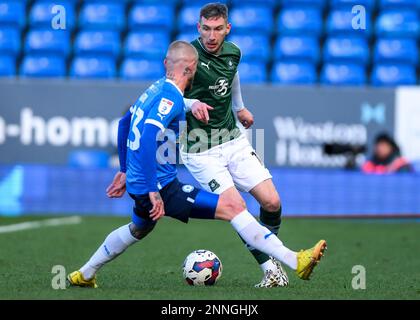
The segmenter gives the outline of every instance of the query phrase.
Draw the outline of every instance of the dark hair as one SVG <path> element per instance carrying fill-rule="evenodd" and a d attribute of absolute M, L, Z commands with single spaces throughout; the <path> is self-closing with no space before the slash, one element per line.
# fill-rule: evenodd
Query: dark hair
<path fill-rule="evenodd" d="M 209 3 L 207 4 L 201 8 L 200 13 L 200 22 L 202 17 L 206 18 L 206 19 L 223 17 L 227 22 L 228 16 L 228 9 L 226 5 L 222 3 Z"/>
<path fill-rule="evenodd" d="M 398 152 L 399 154 L 400 150 L 399 147 L 396 142 L 389 134 L 385 132 L 380 132 L 375 138 L 375 144 L 377 144 L 383 142 L 387 143 L 388 144 L 393 148 L 394 152 Z"/>

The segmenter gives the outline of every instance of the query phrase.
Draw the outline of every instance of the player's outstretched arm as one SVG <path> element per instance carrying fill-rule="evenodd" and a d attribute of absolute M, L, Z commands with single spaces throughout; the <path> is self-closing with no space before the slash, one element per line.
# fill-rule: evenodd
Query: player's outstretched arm
<path fill-rule="evenodd" d="M 131 119 L 131 112 L 127 110 L 127 113 L 120 119 L 118 129 L 118 151 L 120 166 L 120 171 L 115 175 L 113 180 L 106 190 L 107 196 L 111 198 L 119 198 L 123 196 L 126 190 L 126 174 L 125 176 L 126 168 L 127 142 L 129 131 Z"/>

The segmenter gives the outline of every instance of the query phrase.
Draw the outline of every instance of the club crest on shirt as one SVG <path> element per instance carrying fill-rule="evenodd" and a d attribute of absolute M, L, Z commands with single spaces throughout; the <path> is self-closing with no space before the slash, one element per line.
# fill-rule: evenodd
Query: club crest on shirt
<path fill-rule="evenodd" d="M 164 98 L 162 98 L 160 102 L 158 107 L 158 111 L 161 115 L 165 116 L 165 115 L 169 114 L 174 104 L 174 102 L 168 99 Z"/>

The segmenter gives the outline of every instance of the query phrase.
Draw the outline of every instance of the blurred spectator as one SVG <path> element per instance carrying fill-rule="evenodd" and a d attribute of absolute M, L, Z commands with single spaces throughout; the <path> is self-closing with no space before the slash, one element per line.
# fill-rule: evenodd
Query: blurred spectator
<path fill-rule="evenodd" d="M 381 174 L 401 172 L 412 172 L 413 170 L 412 166 L 405 158 L 401 156 L 400 150 L 394 139 L 386 133 L 382 133 L 377 136 L 375 140 L 374 151 L 372 158 L 364 163 L 362 167 L 362 171 L 366 173 L 372 173 Z"/>

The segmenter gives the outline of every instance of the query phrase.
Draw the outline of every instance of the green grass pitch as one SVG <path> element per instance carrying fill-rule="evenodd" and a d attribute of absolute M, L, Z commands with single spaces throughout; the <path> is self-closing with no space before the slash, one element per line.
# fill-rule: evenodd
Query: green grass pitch
<path fill-rule="evenodd" d="M 191 221 L 186 225 L 168 218 L 162 219 L 151 234 L 101 270 L 98 276 L 99 289 L 70 288 L 63 290 L 53 290 L 51 284 L 53 276 L 51 272 L 53 265 L 63 265 L 68 273 L 80 267 L 89 257 L 110 231 L 128 222 L 128 218 L 92 217 L 84 217 L 79 225 L 48 227 L 11 233 L 0 234 L 0 299 L 420 299 L 420 270 L 419 265 L 420 223 L 413 221 L 369 220 L 284 219 L 280 231 L 281 238 L 287 246 L 295 250 L 310 247 L 322 238 L 327 239 L 328 249 L 326 256 L 317 267 L 310 281 L 303 281 L 297 278 L 291 270 L 287 269 L 291 285 L 286 288 L 256 289 L 252 286 L 260 280 L 262 273 L 229 224 L 221 221 Z M 190 287 L 182 279 L 181 264 L 190 251 L 203 248 L 214 251 L 223 262 L 223 275 L 214 287 Z M 356 290 L 352 289 L 352 268 L 356 265 L 363 265 L 366 269 L 366 290 Z M 0 226 L 39 218 L 23 217 L 19 218 L 0 218 Z"/>

